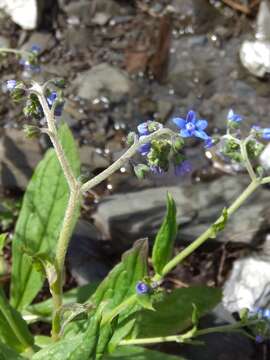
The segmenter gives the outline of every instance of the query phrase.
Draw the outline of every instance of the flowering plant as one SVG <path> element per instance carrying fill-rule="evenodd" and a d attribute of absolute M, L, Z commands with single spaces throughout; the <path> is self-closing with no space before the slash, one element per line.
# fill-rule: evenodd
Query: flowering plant
<path fill-rule="evenodd" d="M 66 125 L 57 126 L 56 117 L 60 116 L 64 105 L 62 81 L 53 80 L 41 85 L 31 80 L 23 81 L 8 80 L 6 86 L 15 101 L 24 101 L 24 113 L 36 119 L 36 126 L 25 126 L 26 133 L 30 138 L 44 132 L 48 135 L 53 146 L 38 166 L 26 191 L 12 243 L 12 255 L 13 259 L 9 301 L 4 291 L 0 289 L 0 349 L 3 359 L 18 359 L 29 358 L 36 360 L 48 359 L 77 360 L 125 358 L 132 356 L 145 359 L 159 358 L 171 360 L 180 358 L 145 349 L 143 345 L 168 342 L 193 343 L 202 335 L 213 332 L 240 331 L 260 342 L 269 336 L 269 311 L 262 309 L 250 309 L 242 312 L 239 321 L 232 324 L 206 329 L 199 329 L 199 318 L 221 301 L 221 290 L 204 287 L 189 287 L 169 291 L 164 288 L 163 282 L 167 274 L 210 238 L 215 238 L 225 227 L 228 220 L 254 191 L 264 184 L 270 183 L 270 176 L 266 175 L 263 168 L 253 165 L 265 146 L 262 140 L 269 140 L 270 129 L 252 128 L 246 137 L 242 137 L 241 131 L 242 117 L 230 110 L 227 119 L 227 133 L 219 138 L 212 138 L 206 133 L 207 120 L 197 119 L 194 111 L 189 111 L 185 119 L 177 117 L 172 122 L 178 129 L 172 130 L 155 121 L 148 121 L 138 126 L 138 133 L 131 133 L 128 137 L 129 148 L 119 159 L 98 175 L 84 182 L 80 176 L 80 164 L 77 149 L 71 133 Z M 250 184 L 244 191 L 217 219 L 211 226 L 180 253 L 173 255 L 174 242 L 177 234 L 176 207 L 171 194 L 167 195 L 167 212 L 155 240 L 150 254 L 147 239 L 138 240 L 130 250 L 123 254 L 121 261 L 100 284 L 71 290 L 67 293 L 63 293 L 65 258 L 70 239 L 79 214 L 83 196 L 117 170 L 136 154 L 140 154 L 143 162 L 133 167 L 137 176 L 142 177 L 151 171 L 160 175 L 173 166 L 176 175 L 183 175 L 191 170 L 191 166 L 184 152 L 185 140 L 191 137 L 200 138 L 206 148 L 218 146 L 223 156 L 244 166 L 250 178 Z M 28 325 L 39 321 L 51 323 L 51 336 L 33 336 Z M 32 303 L 47 278 L 52 299 L 39 303 Z M 36 58 L 38 49 L 34 47 L 23 64 L 29 70 L 36 71 L 38 66 Z M 45 125 L 39 126 L 39 120 L 45 118 Z M 2 250 L 5 239 L 3 234 L 0 242 Z M 147 262 L 151 256 L 152 270 Z M 79 293 L 84 295 L 78 300 Z"/>

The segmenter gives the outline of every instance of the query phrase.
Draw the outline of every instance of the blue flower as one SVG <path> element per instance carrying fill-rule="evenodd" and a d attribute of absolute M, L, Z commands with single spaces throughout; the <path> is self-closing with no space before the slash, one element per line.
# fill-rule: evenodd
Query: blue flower
<path fill-rule="evenodd" d="M 35 44 L 33 45 L 32 46 L 30 50 L 32 52 L 36 54 L 40 53 L 41 51 L 41 47 Z"/>
<path fill-rule="evenodd" d="M 147 143 L 146 143 L 140 146 L 138 150 L 138 152 L 140 152 L 142 156 L 146 156 L 149 152 L 151 148 L 151 144 L 149 142 Z M 141 139 L 145 136 L 141 136 L 140 139 Z"/>
<path fill-rule="evenodd" d="M 230 109 L 227 116 L 227 120 L 230 121 L 238 123 L 242 121 L 242 117 L 240 115 L 235 113 L 232 109 Z"/>
<path fill-rule="evenodd" d="M 151 170 L 154 174 L 158 175 L 162 175 L 164 172 L 164 170 L 159 166 L 150 166 L 150 172 Z"/>
<path fill-rule="evenodd" d="M 266 140 L 270 140 L 270 128 L 264 128 L 262 131 L 262 138 Z"/>
<path fill-rule="evenodd" d="M 205 120 L 197 120 L 196 118 L 196 114 L 194 111 L 190 110 L 187 115 L 186 119 L 180 118 L 174 118 L 173 121 L 180 130 L 180 135 L 185 138 L 194 136 L 205 140 L 209 139 L 207 134 L 204 130 L 207 128 L 208 124 L 209 123 Z"/>
<path fill-rule="evenodd" d="M 16 80 L 9 80 L 7 81 L 6 82 L 7 90 L 11 91 L 14 90 L 15 86 L 16 88 L 17 82 Z"/>
<path fill-rule="evenodd" d="M 136 286 L 136 290 L 137 294 L 141 295 L 149 293 L 150 289 L 148 285 L 145 283 L 141 281 L 137 283 Z"/>
<path fill-rule="evenodd" d="M 192 171 L 192 167 L 191 163 L 187 160 L 184 160 L 183 162 L 179 164 L 174 166 L 175 175 L 178 176 L 182 176 L 187 174 L 191 172 Z"/>
<path fill-rule="evenodd" d="M 51 108 L 57 99 L 58 96 L 56 91 L 52 91 L 48 97 L 47 98 L 47 102 L 50 108 Z M 64 104 L 63 102 L 58 104 L 57 104 L 55 108 L 54 115 L 57 116 L 61 116 Z"/>
<path fill-rule="evenodd" d="M 204 148 L 208 149 L 214 146 L 215 144 L 215 143 L 212 137 L 209 136 L 205 141 L 204 144 Z"/>
<path fill-rule="evenodd" d="M 256 343 L 258 343 L 259 344 L 264 342 L 264 340 L 263 336 L 259 335 L 256 335 L 255 339 Z"/>

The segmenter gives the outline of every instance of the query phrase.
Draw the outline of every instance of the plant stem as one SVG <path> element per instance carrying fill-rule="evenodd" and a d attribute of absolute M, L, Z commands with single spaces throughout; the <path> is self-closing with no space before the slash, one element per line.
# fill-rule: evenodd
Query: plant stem
<path fill-rule="evenodd" d="M 212 225 L 208 229 L 193 242 L 171 260 L 165 266 L 162 271 L 161 275 L 157 274 L 154 276 L 153 281 L 159 281 L 170 272 L 173 268 L 179 264 L 199 247 L 207 240 L 212 236 L 214 231 Z M 238 209 L 255 190 L 260 186 L 261 182 L 258 180 L 253 180 L 245 190 L 233 203 L 227 210 L 228 218 Z M 217 219 L 216 223 L 217 223 L 223 220 L 223 214 Z"/>
<path fill-rule="evenodd" d="M 187 340 L 196 337 L 212 333 L 218 333 L 238 331 L 242 328 L 248 326 L 256 324 L 259 320 L 252 320 L 246 323 L 236 322 L 238 323 L 228 325 L 213 327 L 206 329 L 198 330 L 194 332 L 190 331 L 184 334 L 180 335 L 175 335 L 160 337 L 146 338 L 126 340 L 123 340 L 118 344 L 122 346 L 127 345 L 143 345 L 160 343 L 169 342 L 178 342 L 183 343 Z"/>
<path fill-rule="evenodd" d="M 133 156 L 134 156 L 140 146 L 144 144 L 149 142 L 155 138 L 157 138 L 165 135 L 174 134 L 172 130 L 165 128 L 166 129 L 161 129 L 153 133 L 148 136 L 146 136 L 141 140 L 135 140 L 134 144 L 117 160 L 110 166 L 98 175 L 84 184 L 81 189 L 82 193 L 88 191 L 106 179 L 120 168 Z"/>
<path fill-rule="evenodd" d="M 247 151 L 247 144 L 250 139 L 249 137 L 242 141 L 240 143 L 240 149 L 241 153 L 245 166 L 252 181 L 256 179 L 256 175 L 252 166 L 249 159 Z"/>
<path fill-rule="evenodd" d="M 76 215 L 80 202 L 80 186 L 77 186 L 77 190 L 71 190 L 69 199 L 66 211 L 58 241 L 56 251 L 55 264 L 57 275 L 57 279 L 51 288 L 52 297 L 53 301 L 53 305 L 54 311 L 52 323 L 52 336 L 54 340 L 58 340 L 60 331 L 60 310 L 62 305 L 63 287 L 63 276 L 65 260 L 66 255 L 69 243 L 73 230 L 75 223 Z"/>
<path fill-rule="evenodd" d="M 29 56 L 33 54 L 30 51 L 22 50 L 7 48 L 1 48 L 0 51 L 0 53 L 12 53 L 18 55 L 22 55 Z"/>

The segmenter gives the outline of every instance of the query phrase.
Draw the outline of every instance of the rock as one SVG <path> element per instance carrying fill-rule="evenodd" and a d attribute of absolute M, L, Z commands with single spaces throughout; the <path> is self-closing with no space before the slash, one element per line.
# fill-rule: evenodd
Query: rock
<path fill-rule="evenodd" d="M 261 154 L 259 160 L 262 167 L 267 171 L 269 171 L 270 169 L 270 144 L 268 144 L 265 148 L 263 152 Z"/>
<path fill-rule="evenodd" d="M 100 240 L 101 236 L 94 225 L 84 220 L 79 220 L 71 240 L 68 251 L 67 258 L 71 272 L 79 285 L 84 285 L 91 282 L 101 281 L 107 274 L 111 267 L 108 259 L 112 256 L 108 254 L 108 250 L 104 249 L 106 244 Z"/>
<path fill-rule="evenodd" d="M 98 152 L 97 151 L 94 147 L 88 145 L 84 145 L 79 148 L 81 162 L 82 166 L 91 171 L 92 172 L 99 169 L 103 169 L 107 168 L 110 164 L 110 163 L 109 159 L 108 159 Z"/>
<path fill-rule="evenodd" d="M 18 188 L 25 190 L 29 180 L 32 175 L 34 169 L 42 157 L 41 149 L 38 140 L 34 139 L 27 139 L 23 131 L 9 128 L 1 132 L 0 143 L 0 182 L 1 186 L 9 188 Z"/>
<path fill-rule="evenodd" d="M 10 46 L 10 40 L 7 38 L 3 36 L 0 36 L 0 48 L 9 48 Z"/>
<path fill-rule="evenodd" d="M 78 28 L 70 27 L 72 28 L 67 28 L 65 32 L 64 40 L 67 47 L 73 50 L 79 50 L 81 51 L 86 49 L 90 47 L 91 41 L 92 30 L 88 28 Z"/>
<path fill-rule="evenodd" d="M 237 312 L 244 308 L 252 309 L 255 307 L 264 307 L 268 306 L 270 299 L 270 287 L 269 274 L 270 270 L 269 253 L 267 259 L 255 254 L 254 255 L 241 259 L 236 260 L 233 265 L 233 268 L 229 277 L 224 286 L 223 293 L 223 303 L 226 309 L 231 312 Z"/>
<path fill-rule="evenodd" d="M 106 63 L 102 63 L 93 67 L 93 68 L 78 75 L 75 81 L 75 85 L 78 89 L 78 96 L 84 99 L 93 100 L 101 95 L 108 95 L 112 100 L 117 102 L 121 100 L 124 96 L 129 94 L 131 85 L 130 81 L 127 75 L 122 71 Z"/>
<path fill-rule="evenodd" d="M 52 34 L 44 32 L 35 32 L 31 34 L 29 38 L 25 44 L 23 44 L 22 49 L 28 51 L 31 49 L 32 45 L 37 45 L 39 46 L 41 50 L 41 54 L 47 51 L 49 51 L 55 46 L 56 42 L 56 41 Z"/>
<path fill-rule="evenodd" d="M 99 203 L 97 211 L 94 215 L 95 223 L 102 232 L 104 239 L 112 239 L 122 246 L 129 245 L 138 238 L 147 236 L 152 237 L 156 234 L 165 214 L 166 198 L 166 191 L 171 192 L 177 204 L 179 230 L 178 237 L 182 244 L 191 242 L 216 221 L 225 207 L 227 207 L 239 196 L 246 186 L 238 178 L 225 176 L 209 183 L 201 183 L 197 184 L 155 188 L 129 193 L 117 194 L 107 197 Z M 244 207 L 240 208 L 235 216 L 230 219 L 224 231 L 220 232 L 214 241 L 244 243 L 253 246 L 258 246 L 257 236 L 258 232 L 270 226 L 269 221 L 265 215 L 265 205 L 270 199 L 270 192 L 262 188 L 247 201 Z"/>
<path fill-rule="evenodd" d="M 40 13 L 43 7 L 43 1 L 31 0 L 0 0 L 0 8 L 4 9 L 7 13 L 7 14 L 11 16 L 12 20 L 24 29 L 29 30 L 35 29 L 38 25 L 39 21 Z"/>

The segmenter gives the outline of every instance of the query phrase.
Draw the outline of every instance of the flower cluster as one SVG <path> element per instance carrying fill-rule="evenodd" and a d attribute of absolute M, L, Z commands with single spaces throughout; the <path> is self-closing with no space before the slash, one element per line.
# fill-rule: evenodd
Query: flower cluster
<path fill-rule="evenodd" d="M 20 60 L 20 64 L 24 67 L 24 70 L 30 73 L 39 73 L 41 70 L 41 68 L 38 62 L 38 57 L 41 51 L 41 48 L 37 45 L 33 45 L 30 50 L 28 55 L 27 58 L 23 58 Z"/>
<path fill-rule="evenodd" d="M 258 320 L 258 321 L 252 328 L 253 334 L 254 332 L 255 339 L 257 343 L 261 343 L 265 341 L 266 339 L 270 338 L 270 309 L 264 308 L 254 308 L 256 309 L 249 310 L 247 314 L 248 319 L 254 320 Z"/>

